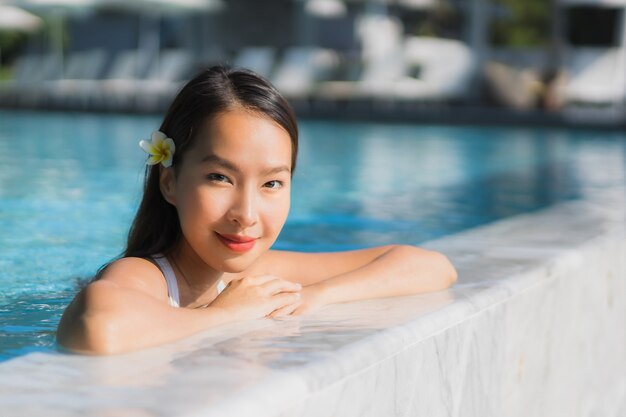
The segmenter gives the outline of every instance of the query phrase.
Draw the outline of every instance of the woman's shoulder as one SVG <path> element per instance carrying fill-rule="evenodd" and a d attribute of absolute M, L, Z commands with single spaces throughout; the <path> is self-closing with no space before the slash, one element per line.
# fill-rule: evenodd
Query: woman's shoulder
<path fill-rule="evenodd" d="M 162 272 L 152 261 L 143 258 L 135 257 L 124 257 L 110 263 L 102 272 L 98 280 L 115 284 L 119 286 L 140 291 L 167 303 L 168 301 L 168 290 L 166 281 Z"/>

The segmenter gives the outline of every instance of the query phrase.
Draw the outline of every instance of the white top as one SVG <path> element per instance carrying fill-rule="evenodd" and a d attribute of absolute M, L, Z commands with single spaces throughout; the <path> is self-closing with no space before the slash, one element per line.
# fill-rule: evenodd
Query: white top
<path fill-rule="evenodd" d="M 159 253 L 160 254 L 153 255 L 152 257 L 158 265 L 164 275 L 167 283 L 169 304 L 174 307 L 180 307 L 180 299 L 178 287 L 176 278 L 173 270 L 169 262 L 166 257 Z M 225 287 L 225 285 L 221 279 L 217 283 L 217 289 L 218 295 L 222 292 Z"/>

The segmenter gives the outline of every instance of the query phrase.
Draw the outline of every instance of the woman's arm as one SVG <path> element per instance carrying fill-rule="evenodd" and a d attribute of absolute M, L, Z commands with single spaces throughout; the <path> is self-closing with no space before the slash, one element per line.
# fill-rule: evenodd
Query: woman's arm
<path fill-rule="evenodd" d="M 94 355 L 102 355 L 115 354 L 159 345 L 181 339 L 211 327 L 231 321 L 230 317 L 221 309 L 208 307 L 203 309 L 174 308 L 140 291 L 131 288 L 123 287 L 107 281 L 96 281 L 79 292 L 64 312 L 57 331 L 57 341 L 60 346 L 73 352 Z"/>
<path fill-rule="evenodd" d="M 406 245 L 398 245 L 392 247 L 366 264 L 356 269 L 336 275 L 314 284 L 326 304 L 366 299 L 408 295 L 445 289 L 452 285 L 457 280 L 457 272 L 447 258 L 441 253 Z"/>
<path fill-rule="evenodd" d="M 321 305 L 375 298 L 407 295 L 444 289 L 453 284 L 457 278 L 457 272 L 446 256 L 441 253 L 407 245 L 391 245 L 360 250 L 331 253 L 302 253 L 278 251 L 271 251 L 272 255 L 266 258 L 264 271 L 302 284 L 302 305 L 291 314 L 298 314 Z"/>
<path fill-rule="evenodd" d="M 180 339 L 221 324 L 252 318 L 263 318 L 280 307 L 284 315 L 290 313 L 295 305 L 300 304 L 299 287 L 286 280 L 278 280 L 272 276 L 250 277 L 232 283 L 221 293 L 219 302 L 202 309 L 176 308 L 168 304 L 166 282 L 158 268 L 147 260 L 131 257 L 119 259 L 107 266 L 100 278 L 80 291 L 64 312 L 57 331 L 57 341 L 60 346 L 77 353 L 94 354 L 115 354 L 159 345 Z"/>

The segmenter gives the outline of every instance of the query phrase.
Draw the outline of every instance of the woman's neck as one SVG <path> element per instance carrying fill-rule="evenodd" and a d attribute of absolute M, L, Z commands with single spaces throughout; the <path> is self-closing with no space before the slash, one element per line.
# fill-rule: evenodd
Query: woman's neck
<path fill-rule="evenodd" d="M 209 266 L 204 261 L 190 246 L 184 238 L 167 256 L 175 271 L 181 294 L 181 306 L 183 306 L 183 297 L 190 303 L 202 302 L 197 304 L 206 303 L 208 298 L 211 302 L 215 296 L 217 283 L 225 273 L 216 270 Z"/>

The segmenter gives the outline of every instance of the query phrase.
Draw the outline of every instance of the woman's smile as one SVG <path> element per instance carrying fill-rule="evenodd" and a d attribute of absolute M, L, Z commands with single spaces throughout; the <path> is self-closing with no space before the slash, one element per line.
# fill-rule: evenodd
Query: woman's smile
<path fill-rule="evenodd" d="M 256 242 L 257 238 L 246 236 L 240 235 L 236 235 L 222 234 L 215 232 L 220 241 L 228 248 L 236 252 L 246 252 L 253 248 Z"/>

